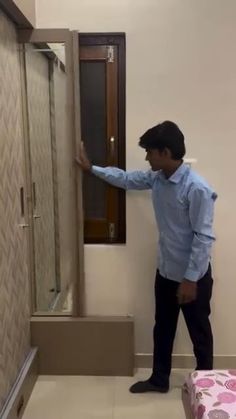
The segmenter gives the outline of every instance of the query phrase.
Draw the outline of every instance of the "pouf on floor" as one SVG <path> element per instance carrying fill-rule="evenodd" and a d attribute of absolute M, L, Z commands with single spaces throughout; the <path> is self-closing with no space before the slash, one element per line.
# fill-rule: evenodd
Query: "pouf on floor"
<path fill-rule="evenodd" d="M 213 371 L 196 371 L 190 374 L 184 385 L 182 394 L 183 398 L 183 402 L 187 419 L 229 419 L 233 418 L 236 419 L 236 370 L 217 370 Z"/>

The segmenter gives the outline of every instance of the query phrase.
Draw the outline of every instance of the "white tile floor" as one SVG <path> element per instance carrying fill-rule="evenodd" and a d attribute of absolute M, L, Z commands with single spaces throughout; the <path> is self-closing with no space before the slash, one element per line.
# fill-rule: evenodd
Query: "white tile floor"
<path fill-rule="evenodd" d="M 130 385 L 139 379 L 146 379 L 150 374 L 150 370 L 140 369 L 137 373 L 135 377 L 92 377 L 70 376 L 40 376 L 37 382 L 30 400 L 25 412 L 23 419 L 184 419 L 185 417 L 181 400 L 181 388 L 188 371 L 173 371 L 171 389 L 168 394 L 163 394 L 151 393 L 139 395 L 130 394 L 128 390 Z"/>

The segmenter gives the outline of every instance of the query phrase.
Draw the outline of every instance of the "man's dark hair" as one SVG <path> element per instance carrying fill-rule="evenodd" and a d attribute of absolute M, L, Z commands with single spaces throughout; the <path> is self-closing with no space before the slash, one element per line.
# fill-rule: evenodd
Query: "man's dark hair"
<path fill-rule="evenodd" d="M 178 126 L 174 122 L 168 121 L 159 124 L 151 128 L 144 133 L 140 138 L 139 145 L 147 150 L 150 149 L 156 149 L 162 151 L 166 148 L 170 150 L 173 160 L 179 160 L 183 158 L 186 152 L 184 141 L 184 136 Z"/>

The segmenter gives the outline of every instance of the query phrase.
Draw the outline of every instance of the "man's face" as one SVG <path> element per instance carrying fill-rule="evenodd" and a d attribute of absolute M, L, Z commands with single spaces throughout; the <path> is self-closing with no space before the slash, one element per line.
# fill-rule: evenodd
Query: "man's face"
<path fill-rule="evenodd" d="M 157 171 L 165 168 L 166 163 L 168 158 L 166 150 L 162 151 L 162 152 L 156 149 L 147 149 L 146 152 L 146 161 L 148 161 L 153 171 Z"/>

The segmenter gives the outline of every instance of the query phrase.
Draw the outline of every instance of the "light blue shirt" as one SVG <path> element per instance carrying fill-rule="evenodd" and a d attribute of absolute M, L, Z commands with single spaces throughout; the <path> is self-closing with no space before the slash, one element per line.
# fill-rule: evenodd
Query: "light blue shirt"
<path fill-rule="evenodd" d="M 132 189 L 137 190 L 151 189 L 154 209 L 157 223 L 159 230 L 159 250 L 158 255 L 159 259 L 158 263 L 159 271 L 162 276 L 174 281 L 181 282 L 184 278 L 193 281 L 197 281 L 204 276 L 208 268 L 210 262 L 212 245 L 215 239 L 212 229 L 214 209 L 214 203 L 217 197 L 216 193 L 210 188 L 207 182 L 185 164 L 183 163 L 170 178 L 167 179 L 162 171 L 140 171 L 126 172 L 120 169 L 112 167 L 103 168 L 95 166 L 92 167 L 92 173 L 111 184 L 115 186 L 128 190 Z"/>

